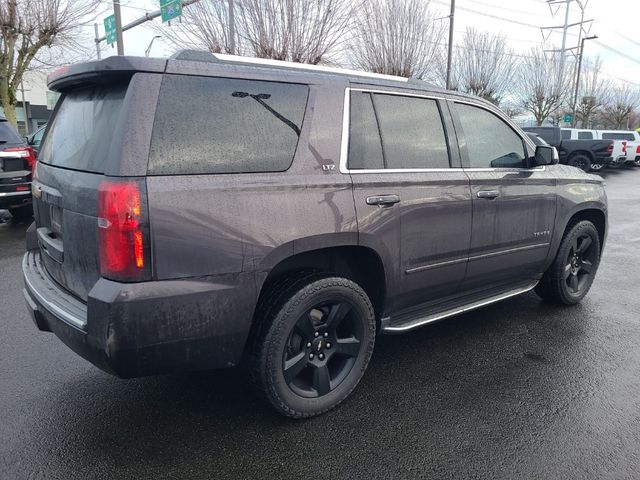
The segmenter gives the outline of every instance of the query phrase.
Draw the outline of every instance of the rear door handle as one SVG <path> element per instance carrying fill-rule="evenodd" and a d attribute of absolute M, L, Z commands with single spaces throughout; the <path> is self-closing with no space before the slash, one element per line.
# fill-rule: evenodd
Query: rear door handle
<path fill-rule="evenodd" d="M 497 190 L 482 190 L 477 192 L 477 197 L 479 198 L 490 199 L 494 199 L 500 196 L 500 192 Z"/>
<path fill-rule="evenodd" d="M 395 204 L 400 202 L 400 197 L 394 193 L 389 195 L 382 195 L 370 196 L 366 198 L 366 203 L 369 205 L 373 205 L 386 206 Z"/>

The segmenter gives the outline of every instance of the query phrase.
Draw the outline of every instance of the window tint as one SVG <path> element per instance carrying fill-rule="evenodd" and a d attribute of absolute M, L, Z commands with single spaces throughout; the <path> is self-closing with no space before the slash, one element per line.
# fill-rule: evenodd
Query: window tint
<path fill-rule="evenodd" d="M 302 125 L 309 88 L 304 85 L 234 79 L 171 75 L 166 75 L 161 86 L 151 143 L 149 169 L 149 174 L 192 174 L 285 171 L 292 162 Z"/>
<path fill-rule="evenodd" d="M 100 173 L 104 172 L 104 163 L 108 153 L 114 127 L 117 123 L 126 90 L 126 85 L 87 88 L 73 91 L 65 95 L 55 116 L 51 123 L 47 137 L 41 148 L 38 158 L 40 162 L 67 168 Z"/>
<path fill-rule="evenodd" d="M 386 168 L 391 169 L 449 168 L 449 158 L 445 134 L 439 110 L 436 101 L 423 98 L 394 95 L 373 94 L 374 103 L 380 129 Z"/>
<path fill-rule="evenodd" d="M 564 141 L 565 140 L 571 139 L 571 132 L 570 130 L 562 129 L 561 132 L 561 137 Z"/>
<path fill-rule="evenodd" d="M 39 146 L 42 140 L 45 130 L 45 128 L 41 128 L 33 135 L 32 140 L 32 144 L 35 146 Z"/>
<path fill-rule="evenodd" d="M 508 124 L 495 115 L 483 109 L 465 104 L 456 104 L 456 109 L 459 115 L 469 156 L 471 168 L 519 168 L 524 166 L 525 153 L 523 141 Z"/>
<path fill-rule="evenodd" d="M 382 169 L 384 166 L 381 141 L 372 101 L 371 94 L 352 90 L 350 102 L 350 126 L 348 160 L 348 167 L 351 169 Z"/>
<path fill-rule="evenodd" d="M 24 139 L 14 130 L 12 126 L 9 122 L 4 120 L 0 120 L 0 145 L 6 143 L 10 144 L 17 143 L 24 143 Z"/>
<path fill-rule="evenodd" d="M 579 132 L 578 133 L 578 139 L 582 139 L 591 140 L 593 139 L 593 133 L 591 132 L 585 131 L 581 131 Z"/>
<path fill-rule="evenodd" d="M 609 133 L 603 133 L 602 136 L 603 139 L 614 140 L 626 140 L 631 141 L 635 140 L 634 134 L 630 133 L 615 133 L 611 132 Z"/>

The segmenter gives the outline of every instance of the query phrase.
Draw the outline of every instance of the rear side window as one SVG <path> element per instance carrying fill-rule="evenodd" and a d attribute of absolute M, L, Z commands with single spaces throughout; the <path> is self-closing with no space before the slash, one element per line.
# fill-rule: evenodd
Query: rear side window
<path fill-rule="evenodd" d="M 43 163 L 71 169 L 99 173 L 104 173 L 104 165 L 112 138 L 112 132 L 118 121 L 127 85 L 111 85 L 81 89 L 70 92 L 63 97 L 57 112 L 49 127 L 49 132 L 41 147 L 38 158 Z"/>
<path fill-rule="evenodd" d="M 603 133 L 602 136 L 603 139 L 614 140 L 626 140 L 631 141 L 635 140 L 635 138 L 633 134 L 629 133 L 613 133 L 609 132 L 611 133 Z"/>
<path fill-rule="evenodd" d="M 456 107 L 464 135 L 469 156 L 471 168 L 520 168 L 524 166 L 525 153 L 523 140 L 507 123 L 494 114 L 484 109 L 470 105 L 457 103 Z"/>
<path fill-rule="evenodd" d="M 388 169 L 449 168 L 449 159 L 445 134 L 439 110 L 436 101 L 424 98 L 393 95 L 375 94 L 373 98 L 380 128 L 384 154 Z"/>
<path fill-rule="evenodd" d="M 563 129 L 562 131 L 561 129 L 561 137 L 564 141 L 565 140 L 571 139 L 571 132 L 572 131 Z"/>
<path fill-rule="evenodd" d="M 301 130 L 309 89 L 307 85 L 234 79 L 173 75 L 166 75 L 163 80 L 158 101 L 150 149 L 149 174 L 163 175 L 180 174 L 237 173 L 283 171 L 288 169 L 293 159 Z"/>
<path fill-rule="evenodd" d="M 352 91 L 351 96 L 350 135 L 348 164 L 350 169 L 406 169 L 449 168 L 449 156 L 445 133 L 437 101 L 426 98 Z"/>
<path fill-rule="evenodd" d="M 349 152 L 348 156 L 350 169 L 384 169 L 384 164 L 380 134 L 370 93 L 351 91 L 350 110 L 350 123 Z"/>
<path fill-rule="evenodd" d="M 593 133 L 591 132 L 585 131 L 582 131 L 578 132 L 578 139 L 587 140 L 593 140 Z"/>
<path fill-rule="evenodd" d="M 24 139 L 16 132 L 8 121 L 1 120 L 0 123 L 0 147 L 4 144 L 24 143 Z"/>

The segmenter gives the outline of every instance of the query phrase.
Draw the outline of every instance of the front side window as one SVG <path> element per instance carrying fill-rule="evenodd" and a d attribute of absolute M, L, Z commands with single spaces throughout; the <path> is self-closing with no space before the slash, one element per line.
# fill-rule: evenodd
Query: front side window
<path fill-rule="evenodd" d="M 427 98 L 388 94 L 351 91 L 350 134 L 348 163 L 349 169 L 412 169 L 449 168 L 449 155 L 445 132 L 437 102 Z"/>
<path fill-rule="evenodd" d="M 471 168 L 522 168 L 526 157 L 523 140 L 507 123 L 494 114 L 484 109 L 470 105 L 457 103 L 456 107 L 466 142 Z"/>
<path fill-rule="evenodd" d="M 152 175 L 270 172 L 287 170 L 292 163 L 302 126 L 309 89 L 307 85 L 237 79 L 174 75 L 165 75 L 161 86 L 151 142 L 148 172 Z"/>

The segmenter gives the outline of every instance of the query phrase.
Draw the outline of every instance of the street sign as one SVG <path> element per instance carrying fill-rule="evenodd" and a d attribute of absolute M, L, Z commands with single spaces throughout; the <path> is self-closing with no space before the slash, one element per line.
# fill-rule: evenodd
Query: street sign
<path fill-rule="evenodd" d="M 160 0 L 162 22 L 166 22 L 178 17 L 182 15 L 182 0 Z"/>
<path fill-rule="evenodd" d="M 565 114 L 563 120 L 566 123 L 572 123 L 573 119 L 573 115 L 571 114 Z"/>
<path fill-rule="evenodd" d="M 110 15 L 104 19 L 104 23 L 105 31 L 106 42 L 111 45 L 115 44 L 117 39 L 116 30 L 116 24 L 115 15 Z"/>

